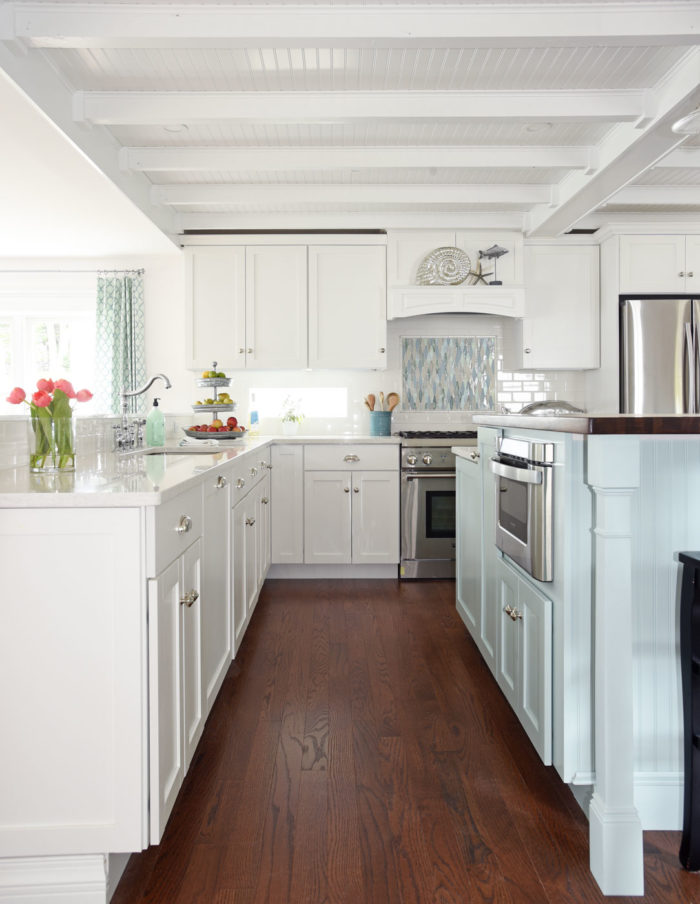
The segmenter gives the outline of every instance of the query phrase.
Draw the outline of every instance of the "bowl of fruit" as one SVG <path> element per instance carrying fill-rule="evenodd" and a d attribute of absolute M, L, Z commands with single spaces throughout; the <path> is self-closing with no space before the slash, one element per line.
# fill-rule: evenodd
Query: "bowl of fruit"
<path fill-rule="evenodd" d="M 244 427 L 240 425 L 235 417 L 230 417 L 224 422 L 220 419 L 216 419 L 210 424 L 195 425 L 183 429 L 186 435 L 193 438 L 200 439 L 233 440 L 240 439 L 245 435 L 246 431 Z"/>
<path fill-rule="evenodd" d="M 231 381 L 224 372 L 213 370 L 209 370 L 207 371 L 203 371 L 201 378 L 197 380 L 197 385 L 204 387 L 226 387 L 230 385 Z"/>

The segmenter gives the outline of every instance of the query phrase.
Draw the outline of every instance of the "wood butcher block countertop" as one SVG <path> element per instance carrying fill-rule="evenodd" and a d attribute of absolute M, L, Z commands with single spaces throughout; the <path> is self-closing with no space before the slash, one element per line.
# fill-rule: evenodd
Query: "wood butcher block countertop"
<path fill-rule="evenodd" d="M 477 415 L 472 419 L 476 425 L 506 428 L 519 428 L 590 435 L 653 435 L 700 434 L 700 415 L 642 415 L 588 414 L 576 416 L 541 416 L 510 414 L 494 414 L 492 415 Z"/>

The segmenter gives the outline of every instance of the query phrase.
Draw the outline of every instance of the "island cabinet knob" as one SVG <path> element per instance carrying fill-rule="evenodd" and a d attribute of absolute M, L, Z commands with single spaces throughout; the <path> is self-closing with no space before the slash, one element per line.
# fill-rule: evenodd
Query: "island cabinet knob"
<path fill-rule="evenodd" d="M 258 472 L 256 467 L 251 467 L 250 472 L 252 478 L 256 477 Z"/>
<path fill-rule="evenodd" d="M 350 488 L 348 487 L 344 487 L 344 492 L 347 494 L 351 493 L 350 492 Z"/>
<path fill-rule="evenodd" d="M 241 489 L 246 486 L 245 485 L 245 479 L 243 478 L 238 478 L 236 483 L 236 487 L 237 489 Z"/>
<path fill-rule="evenodd" d="M 693 278 L 694 276 L 694 272 L 692 271 L 688 271 L 687 275 L 689 278 Z"/>
<path fill-rule="evenodd" d="M 187 515 L 182 515 L 178 524 L 175 528 L 175 531 L 180 534 L 188 532 L 191 530 L 193 523 L 191 517 Z"/>
<path fill-rule="evenodd" d="M 250 518 L 250 517 L 245 519 L 245 522 L 246 526 L 254 526 L 255 524 L 255 518 Z"/>
<path fill-rule="evenodd" d="M 529 347 L 524 348 L 524 354 L 530 354 L 531 352 L 531 348 Z"/>
<path fill-rule="evenodd" d="M 382 347 L 378 349 L 380 354 L 384 354 L 386 350 L 384 349 L 386 348 Z"/>
<path fill-rule="evenodd" d="M 239 348 L 239 354 L 245 354 L 245 348 Z"/>
<path fill-rule="evenodd" d="M 180 604 L 190 607 L 196 602 L 199 597 L 199 592 L 193 589 L 184 595 L 180 600 Z"/>
<path fill-rule="evenodd" d="M 680 271 L 678 275 L 681 279 L 682 278 L 685 276 L 685 272 L 684 271 Z"/>
<path fill-rule="evenodd" d="M 215 488 L 219 489 L 227 487 L 228 482 L 227 478 L 220 474 L 215 484 Z"/>
<path fill-rule="evenodd" d="M 359 493 L 359 489 L 358 487 L 354 487 L 353 490 L 354 493 Z"/>
<path fill-rule="evenodd" d="M 262 497 L 261 499 L 261 503 L 265 505 L 269 504 L 269 498 L 267 497 Z"/>

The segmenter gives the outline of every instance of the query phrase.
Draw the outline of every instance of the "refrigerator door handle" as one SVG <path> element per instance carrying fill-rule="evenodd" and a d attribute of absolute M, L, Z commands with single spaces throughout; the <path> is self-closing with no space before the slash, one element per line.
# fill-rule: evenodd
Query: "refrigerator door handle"
<path fill-rule="evenodd" d="M 687 354 L 688 374 L 688 413 L 696 413 L 696 384 L 697 362 L 696 343 L 693 328 L 690 323 L 685 323 L 685 333 Z"/>

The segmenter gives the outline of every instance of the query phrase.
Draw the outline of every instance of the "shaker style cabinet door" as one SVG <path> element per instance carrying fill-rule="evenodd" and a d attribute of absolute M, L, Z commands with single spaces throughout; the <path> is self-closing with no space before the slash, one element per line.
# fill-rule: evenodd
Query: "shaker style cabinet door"
<path fill-rule="evenodd" d="M 233 246 L 216 246 L 212 247 L 193 247 L 185 249 L 186 283 L 186 367 L 202 371 L 210 369 L 214 359 L 221 370 L 245 367 L 245 248 Z"/>
<path fill-rule="evenodd" d="M 620 240 L 620 294 L 638 293 L 643 294 L 686 292 L 686 252 L 684 235 L 621 235 Z"/>
<path fill-rule="evenodd" d="M 270 369 L 298 369 L 307 367 L 307 246 L 261 246 L 246 246 L 246 337 L 245 354 L 247 368 Z"/>
<path fill-rule="evenodd" d="M 353 564 L 396 564 L 399 560 L 399 539 L 397 528 L 399 521 L 399 476 L 397 472 L 385 471 L 352 472 L 352 544 L 351 559 Z"/>
<path fill-rule="evenodd" d="M 304 472 L 303 468 L 304 446 L 291 445 L 276 445 L 272 447 L 271 493 L 274 503 L 272 510 L 271 535 L 271 560 L 273 564 L 303 564 L 304 550 L 303 542 L 304 532 L 303 526 Z"/>
<path fill-rule="evenodd" d="M 382 246 L 312 246 L 309 249 L 309 366 L 313 368 L 335 369 L 344 368 L 386 368 L 386 248 Z"/>
<path fill-rule="evenodd" d="M 305 560 L 306 564 L 348 564 L 351 560 L 351 541 L 352 507 L 351 503 L 352 475 L 349 471 L 306 471 L 304 477 L 304 538 Z"/>
<path fill-rule="evenodd" d="M 458 457 L 456 463 L 456 601 L 459 614 L 473 638 L 478 643 L 481 621 L 481 569 L 482 499 L 481 472 L 479 462 L 468 462 Z"/>
<path fill-rule="evenodd" d="M 203 681 L 207 714 L 211 708 L 230 664 L 232 639 L 230 589 L 230 478 L 220 473 L 216 477 L 207 475 L 203 490 L 202 604 L 202 643 Z"/>

